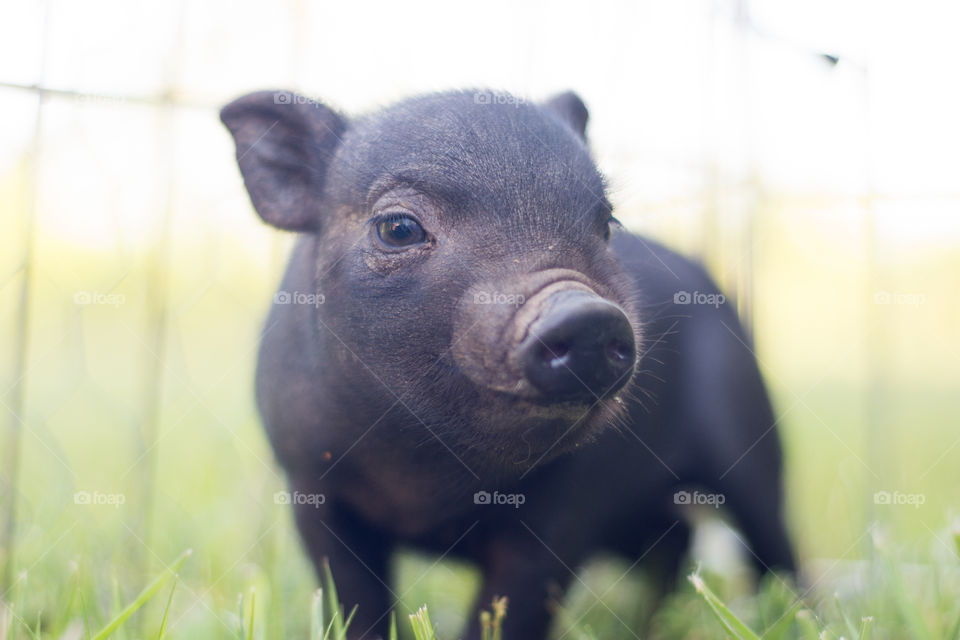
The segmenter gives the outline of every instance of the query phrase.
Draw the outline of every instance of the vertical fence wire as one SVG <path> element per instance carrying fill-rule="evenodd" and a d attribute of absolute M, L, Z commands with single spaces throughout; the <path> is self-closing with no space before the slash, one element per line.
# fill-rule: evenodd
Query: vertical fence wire
<path fill-rule="evenodd" d="M 31 162 L 25 187 L 24 226 L 22 242 L 24 249 L 20 275 L 21 281 L 13 333 L 13 361 L 12 374 L 13 384 L 10 390 L 11 401 L 7 407 L 9 420 L 6 458 L 4 462 L 6 487 L 5 493 L 4 522 L 0 551 L 3 567 L 0 577 L 0 596 L 7 593 L 13 584 L 16 553 L 17 506 L 19 491 L 18 481 L 23 443 L 23 429 L 25 425 L 25 401 L 32 293 L 31 282 L 35 257 L 36 221 L 39 186 L 37 176 L 41 151 L 42 126 L 45 97 L 41 91 L 36 96 L 35 118 L 31 146 Z M 49 40 L 50 2 L 45 2 L 43 8 L 41 54 L 38 82 L 43 86 L 46 74 Z"/>
<path fill-rule="evenodd" d="M 144 576 L 149 573 L 154 555 L 151 551 L 153 540 L 153 516 L 159 451 L 157 446 L 164 390 L 165 359 L 169 328 L 170 295 L 168 277 L 172 248 L 172 231 L 177 183 L 176 169 L 177 133 L 175 99 L 182 60 L 185 11 L 185 1 L 179 3 L 172 65 L 167 70 L 164 91 L 164 103 L 158 107 L 158 165 L 165 180 L 165 196 L 158 223 L 157 241 L 150 251 L 146 284 L 147 324 L 146 329 L 148 352 L 144 354 L 143 403 L 144 411 L 139 433 L 137 457 L 143 461 L 140 471 L 140 502 L 139 527 L 142 544 L 138 548 L 138 567 Z"/>
<path fill-rule="evenodd" d="M 864 333 L 868 342 L 864 351 L 864 362 L 863 419 L 867 466 L 871 469 L 885 469 L 887 479 L 894 477 L 895 456 L 889 456 L 884 453 L 889 447 L 892 435 L 883 402 L 887 392 L 886 381 L 890 336 L 887 332 L 887 321 L 889 314 L 875 304 L 866 303 L 863 321 L 867 329 Z M 876 224 L 874 166 L 869 146 L 871 129 L 871 90 L 869 66 L 859 66 L 861 85 L 862 115 L 866 129 L 863 162 L 865 181 L 862 206 L 864 225 L 862 231 L 865 243 L 866 285 L 866 300 L 871 301 L 880 289 L 882 275 L 878 250 L 880 241 Z M 870 475 L 864 473 L 865 502 L 867 506 L 866 519 L 868 526 L 877 516 L 873 493 L 881 488 Z M 872 540 L 865 540 L 864 547 L 868 557 L 876 554 L 877 549 Z"/>
<path fill-rule="evenodd" d="M 749 3 L 744 0 L 736 0 L 736 19 L 738 24 L 737 59 L 741 84 L 738 94 L 741 104 L 742 132 L 747 173 L 746 180 L 742 186 L 743 194 L 737 201 L 743 209 L 742 214 L 737 216 L 737 269 L 731 276 L 736 279 L 737 310 L 748 333 L 753 334 L 755 306 L 754 267 L 754 230 L 763 204 L 761 200 L 762 182 L 755 146 L 753 102 L 754 72 L 750 38 L 751 34 L 741 25 L 750 23 Z"/>

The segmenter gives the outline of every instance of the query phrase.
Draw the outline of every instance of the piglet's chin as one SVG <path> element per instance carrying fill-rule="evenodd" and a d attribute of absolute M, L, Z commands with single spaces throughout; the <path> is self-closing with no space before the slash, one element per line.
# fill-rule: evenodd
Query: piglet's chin
<path fill-rule="evenodd" d="M 618 424 L 622 423 L 624 403 L 615 398 L 607 398 L 590 404 L 568 403 L 546 406 L 530 405 L 524 410 L 519 407 L 514 420 L 499 420 L 494 424 L 486 424 L 479 427 L 483 432 L 483 439 L 491 443 L 491 450 L 509 470 L 524 472 L 593 442 L 600 434 L 609 429 L 619 430 Z M 527 405 L 526 401 L 517 401 L 521 405 Z"/>

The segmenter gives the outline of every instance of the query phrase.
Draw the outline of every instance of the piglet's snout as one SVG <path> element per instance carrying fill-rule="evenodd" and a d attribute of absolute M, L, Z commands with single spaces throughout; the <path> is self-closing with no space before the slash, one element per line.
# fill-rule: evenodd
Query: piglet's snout
<path fill-rule="evenodd" d="M 624 312 L 618 305 L 591 292 L 575 289 L 553 292 L 542 304 L 540 313 L 531 321 L 526 337 L 517 347 L 517 359 L 529 384 L 546 399 L 559 402 L 566 401 L 596 402 L 619 391 L 629 380 L 636 361 L 636 347 L 632 325 Z"/>

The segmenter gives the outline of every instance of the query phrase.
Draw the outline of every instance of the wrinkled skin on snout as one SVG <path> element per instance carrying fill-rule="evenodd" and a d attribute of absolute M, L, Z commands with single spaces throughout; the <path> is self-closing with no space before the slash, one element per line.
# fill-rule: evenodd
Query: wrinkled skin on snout
<path fill-rule="evenodd" d="M 358 638 L 383 636 L 392 594 L 388 587 L 390 553 L 400 544 L 473 559 L 485 575 L 478 605 L 498 594 L 511 598 L 505 638 L 544 638 L 551 618 L 548 603 L 571 579 L 570 571 L 600 548 L 637 558 L 654 542 L 669 576 L 686 547 L 687 529 L 672 496 L 676 489 L 690 484 L 722 492 L 763 567 L 792 568 L 792 556 L 782 524 L 779 450 L 772 413 L 745 336 L 729 306 L 685 305 L 678 292 L 718 293 L 701 268 L 656 244 L 617 230 L 606 188 L 585 144 L 587 109 L 572 92 L 540 104 L 477 98 L 485 93 L 455 92 L 413 98 L 371 115 L 350 119 L 322 104 L 287 92 L 260 92 L 240 98 L 223 109 L 221 117 L 236 141 L 238 163 L 253 205 L 265 222 L 300 235 L 263 332 L 257 375 L 257 399 L 268 435 L 295 493 L 324 495 L 324 500 L 293 500 L 298 526 L 314 564 L 328 558 L 345 602 L 360 605 L 351 632 Z"/>

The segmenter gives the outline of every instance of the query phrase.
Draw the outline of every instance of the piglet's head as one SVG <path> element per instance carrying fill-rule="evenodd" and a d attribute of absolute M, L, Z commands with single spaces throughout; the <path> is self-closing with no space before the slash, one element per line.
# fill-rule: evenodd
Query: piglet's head
<path fill-rule="evenodd" d="M 346 400 L 382 407 L 398 437 L 408 436 L 415 443 L 436 439 L 463 459 L 507 473 L 526 469 L 585 442 L 616 419 L 636 366 L 640 332 L 625 277 L 609 244 L 614 223 L 603 180 L 586 147 L 587 110 L 577 96 L 567 92 L 539 105 L 491 92 L 452 92 L 413 98 L 367 116 L 349 119 L 322 104 L 288 92 L 261 92 L 242 97 L 223 109 L 222 118 L 236 141 L 238 163 L 255 210 L 270 225 L 308 235 L 315 244 L 315 285 L 324 302 L 310 313 L 317 348 L 336 375 L 340 395 Z"/>

